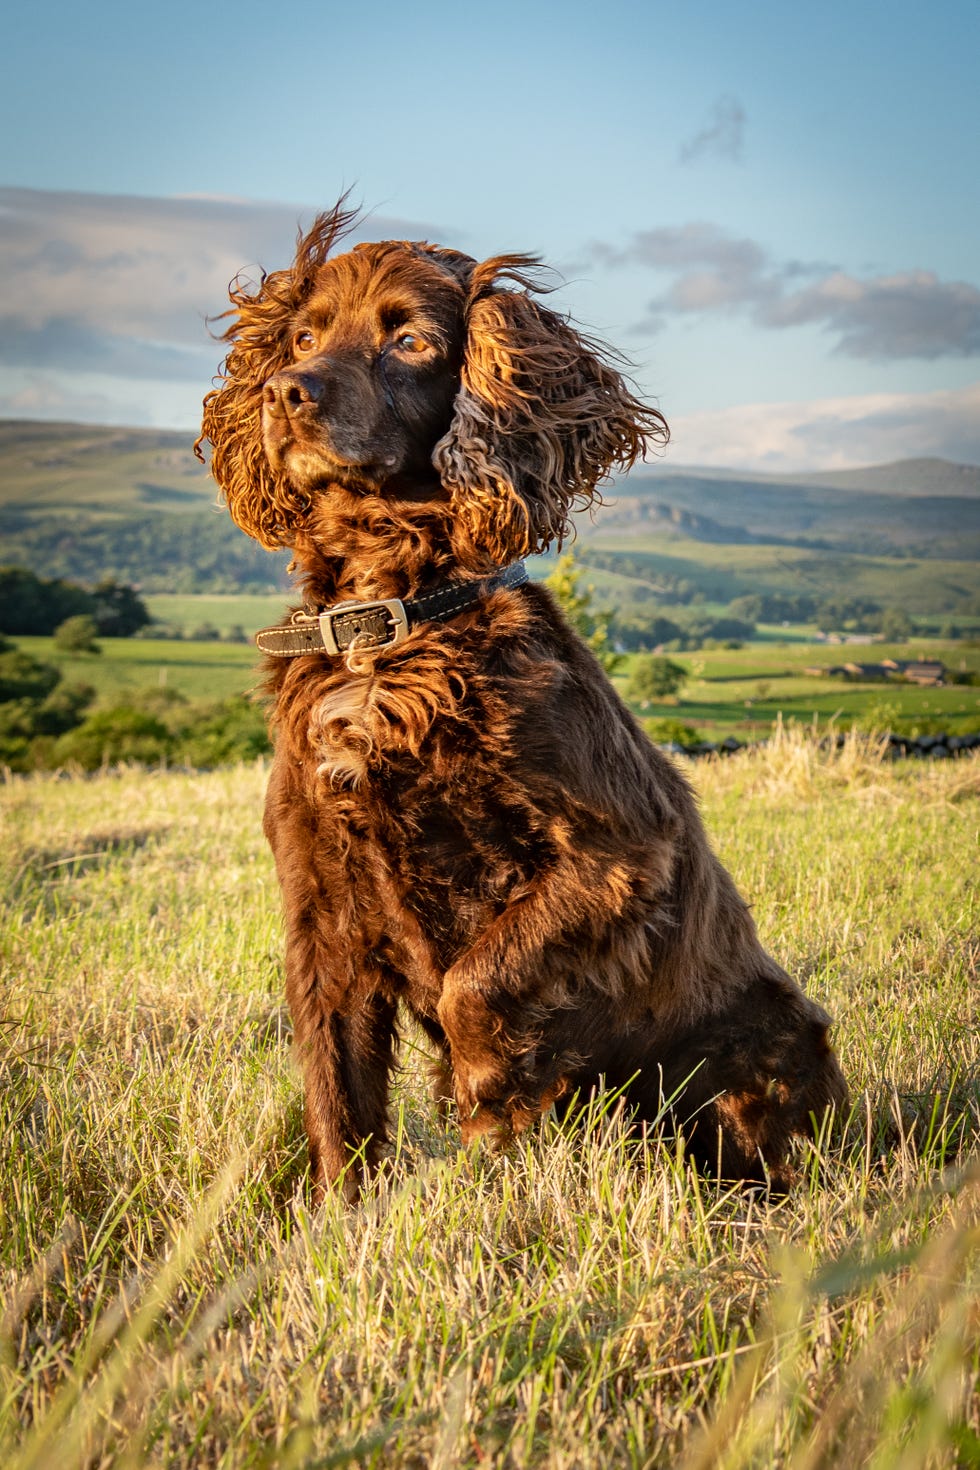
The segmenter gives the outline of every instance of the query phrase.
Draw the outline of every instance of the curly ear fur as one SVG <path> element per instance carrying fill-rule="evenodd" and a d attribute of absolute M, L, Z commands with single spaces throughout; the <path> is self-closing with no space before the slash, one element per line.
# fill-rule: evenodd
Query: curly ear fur
<path fill-rule="evenodd" d="M 195 454 L 203 461 L 202 445 L 211 442 L 210 469 L 238 526 L 268 549 L 291 545 L 297 532 L 303 528 L 309 506 L 307 500 L 271 471 L 263 449 L 261 425 L 262 391 L 267 380 L 290 361 L 290 328 L 294 314 L 312 290 L 315 276 L 336 243 L 355 223 L 359 211 L 345 208 L 345 194 L 330 212 L 318 215 L 308 233 L 298 235 L 296 256 L 291 268 L 263 275 L 257 289 L 237 278 L 228 287 L 232 308 L 221 316 L 234 318 L 220 337 L 232 345 L 218 375 L 224 381 L 205 397 L 201 435 L 195 443 Z"/>
<path fill-rule="evenodd" d="M 472 271 L 467 308 L 467 338 L 461 385 L 450 430 L 434 451 L 433 462 L 453 497 L 453 507 L 468 538 L 501 563 L 542 550 L 570 534 L 570 513 L 602 499 L 597 487 L 614 466 L 628 470 L 650 443 L 666 443 L 669 431 L 662 415 L 637 400 L 611 362 L 611 349 L 575 331 L 565 318 L 539 304 L 528 292 L 541 289 L 529 273 L 541 264 L 534 256 L 504 255 L 487 260 Z M 500 279 L 513 280 L 522 290 L 497 289 Z"/>

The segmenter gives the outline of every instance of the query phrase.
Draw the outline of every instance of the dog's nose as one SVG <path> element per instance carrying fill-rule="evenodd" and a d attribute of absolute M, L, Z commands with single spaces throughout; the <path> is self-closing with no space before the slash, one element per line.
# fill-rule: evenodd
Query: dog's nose
<path fill-rule="evenodd" d="M 320 405 L 325 385 L 315 374 L 292 371 L 283 371 L 268 379 L 263 390 L 263 404 L 265 413 L 273 417 L 289 417 L 305 407 Z"/>

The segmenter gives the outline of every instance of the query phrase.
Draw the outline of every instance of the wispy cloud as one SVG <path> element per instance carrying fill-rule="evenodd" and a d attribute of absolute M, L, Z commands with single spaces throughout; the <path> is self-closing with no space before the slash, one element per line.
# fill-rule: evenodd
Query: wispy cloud
<path fill-rule="evenodd" d="M 860 278 L 825 262 L 774 261 L 760 244 L 750 238 L 732 236 L 710 222 L 692 222 L 684 225 L 639 232 L 622 248 L 599 242 L 590 247 L 593 261 L 611 267 L 629 265 L 646 267 L 671 277 L 664 291 L 650 301 L 636 332 L 657 333 L 672 316 L 715 313 L 742 314 L 757 327 L 774 330 L 815 323 L 833 336 L 837 352 L 865 360 L 980 356 L 980 289 L 966 281 L 943 281 L 933 271 L 921 270 Z"/>
<path fill-rule="evenodd" d="M 690 164 L 704 157 L 715 157 L 736 162 L 740 161 L 743 153 L 746 113 L 740 102 L 734 96 L 724 95 L 717 100 L 705 125 L 689 139 L 682 143 L 678 153 L 678 160 L 684 164 Z"/>
<path fill-rule="evenodd" d="M 961 389 L 915 394 L 872 394 L 789 403 L 757 403 L 672 418 L 669 457 L 676 464 L 742 468 L 787 473 L 818 469 L 835 469 L 912 457 L 938 456 L 967 463 L 980 463 L 980 386 L 978 382 Z"/>

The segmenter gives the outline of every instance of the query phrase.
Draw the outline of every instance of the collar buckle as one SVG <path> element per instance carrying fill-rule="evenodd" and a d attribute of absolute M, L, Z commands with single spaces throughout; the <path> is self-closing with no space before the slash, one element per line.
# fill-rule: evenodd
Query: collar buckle
<path fill-rule="evenodd" d="M 398 599 L 381 599 L 369 601 L 348 601 L 336 604 L 320 613 L 318 621 L 324 647 L 328 655 L 344 654 L 356 640 L 362 640 L 364 646 L 370 648 L 396 646 L 407 639 L 409 630 L 408 617 L 403 602 Z"/>

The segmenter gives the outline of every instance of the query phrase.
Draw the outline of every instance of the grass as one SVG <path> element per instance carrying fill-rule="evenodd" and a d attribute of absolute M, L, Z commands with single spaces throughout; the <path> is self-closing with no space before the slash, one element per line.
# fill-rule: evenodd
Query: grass
<path fill-rule="evenodd" d="M 194 700 L 213 700 L 245 692 L 256 684 L 258 656 L 253 646 L 213 642 L 143 639 L 100 639 L 101 654 L 68 654 L 58 650 L 52 638 L 17 636 L 15 643 L 36 659 L 59 666 L 66 681 L 88 683 L 95 688 L 101 705 L 119 704 L 142 690 L 168 688 Z"/>
<path fill-rule="evenodd" d="M 151 595 L 144 600 L 153 619 L 168 626 L 182 628 L 187 636 L 204 623 L 211 623 L 225 636 L 235 627 L 241 627 L 250 637 L 261 628 L 280 622 L 290 604 L 295 606 L 299 598 L 294 594 L 189 595 Z"/>
<path fill-rule="evenodd" d="M 893 719 L 911 719 L 923 729 L 956 733 L 980 729 L 980 687 L 960 686 L 922 689 L 895 683 L 856 683 L 802 674 L 805 667 L 851 660 L 875 662 L 887 656 L 905 659 L 935 655 L 953 669 L 980 670 L 980 645 L 917 638 L 904 645 L 846 645 L 759 642 L 737 650 L 718 650 L 670 655 L 691 672 L 677 704 L 636 710 L 640 715 L 670 716 L 696 728 L 707 738 L 764 736 L 779 716 L 800 722 L 857 721 L 883 728 Z M 119 704 L 140 691 L 166 687 L 192 700 L 214 700 L 251 690 L 258 681 L 258 656 L 253 646 L 178 640 L 102 639 L 100 655 L 62 653 L 51 638 L 18 638 L 16 642 L 31 655 L 60 667 L 66 680 L 93 684 L 102 705 Z M 208 620 L 225 631 L 238 622 L 249 632 L 274 621 L 283 604 L 277 597 L 201 598 L 150 599 L 154 611 L 161 600 L 184 609 L 188 628 Z M 621 693 L 625 692 L 632 657 L 628 657 L 616 681 Z M 226 600 L 231 607 L 227 614 L 220 610 Z"/>
<path fill-rule="evenodd" d="M 0 1458 L 6 1467 L 97 1465 L 595 1467 L 875 1466 L 875 1470 L 980 1464 L 980 1027 L 975 859 L 980 763 L 882 764 L 856 739 L 832 756 L 785 732 L 768 750 L 693 767 L 708 825 L 773 950 L 834 1013 L 853 1115 L 800 1160 L 800 1184 L 784 1201 L 734 1192 L 691 1174 L 676 1143 L 631 1144 L 609 1104 L 591 1136 L 545 1123 L 506 1155 L 460 1150 L 426 1103 L 420 1044 L 410 1035 L 394 1094 L 395 1148 L 385 1175 L 360 1209 L 307 1211 L 298 1081 L 286 1045 L 276 880 L 260 834 L 261 766 L 197 775 L 128 771 L 82 780 L 19 778 L 0 789 L 2 950 L 0 1251 L 6 1302 L 0 1338 Z"/>

